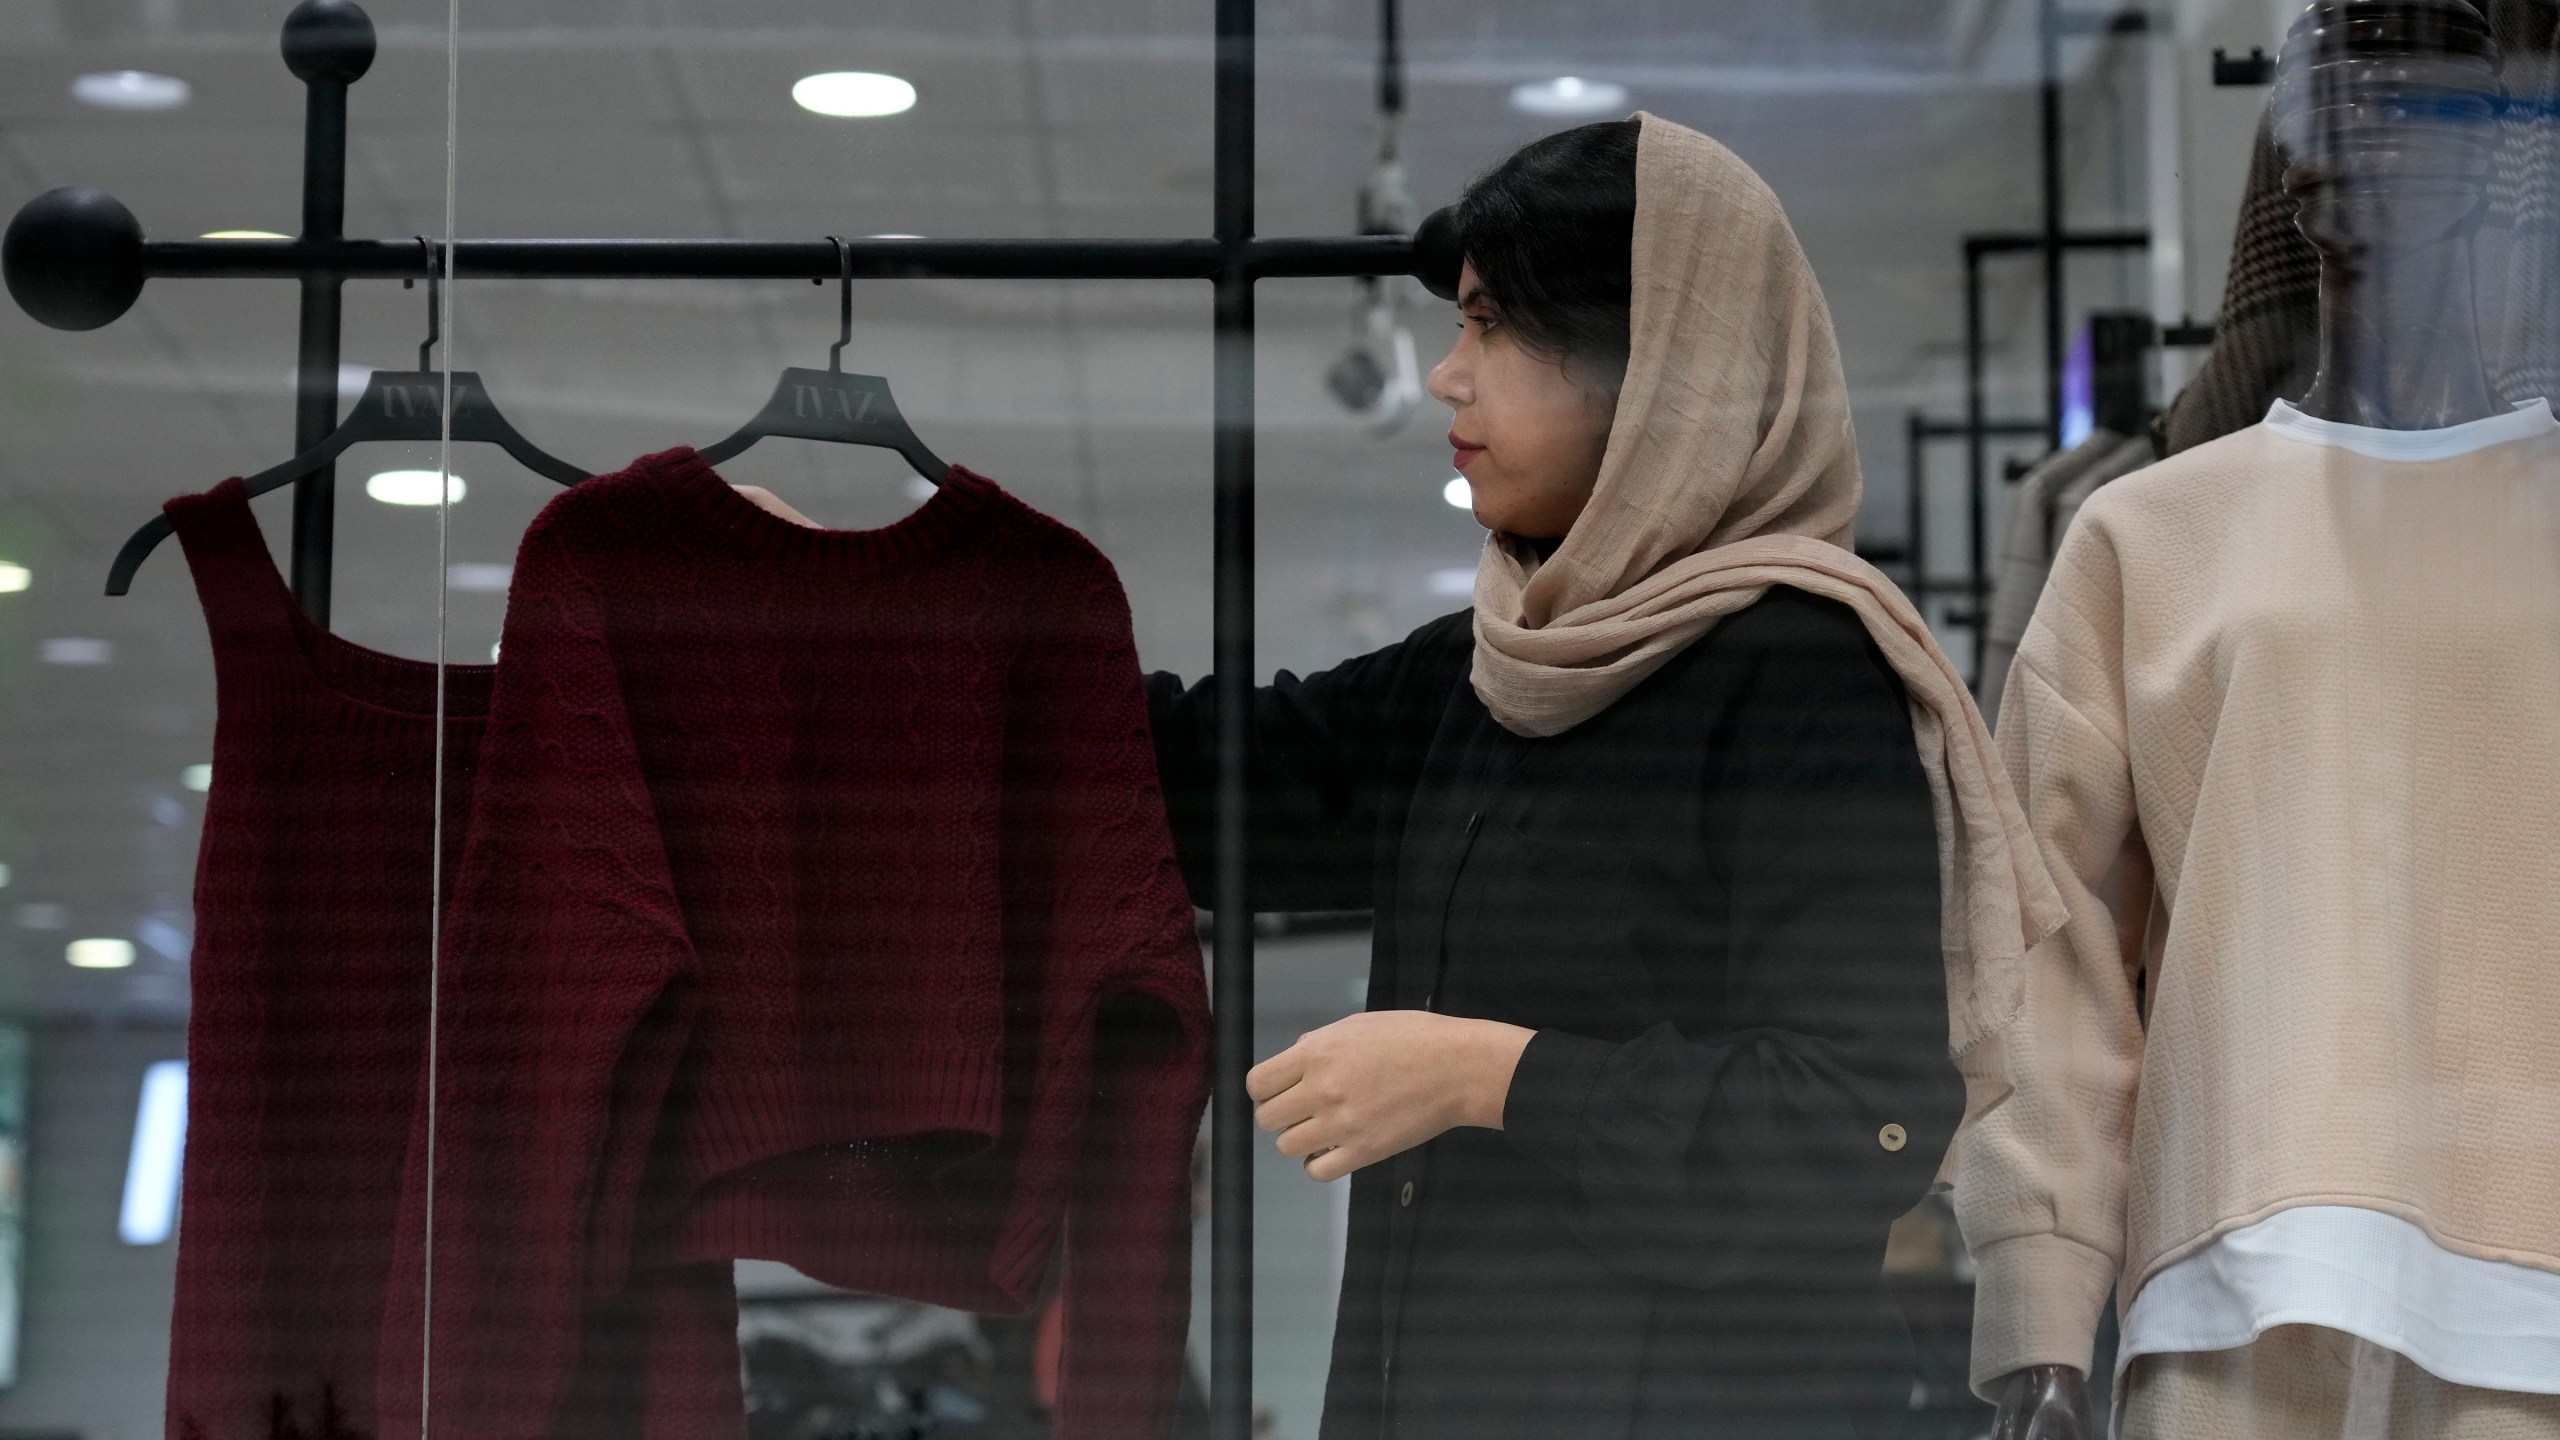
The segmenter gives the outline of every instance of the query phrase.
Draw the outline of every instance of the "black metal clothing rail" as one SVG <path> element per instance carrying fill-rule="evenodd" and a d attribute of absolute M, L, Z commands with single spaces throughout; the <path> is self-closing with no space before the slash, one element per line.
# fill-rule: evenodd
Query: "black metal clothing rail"
<path fill-rule="evenodd" d="M 288 68 L 307 85 L 303 234 L 294 240 L 145 240 L 131 212 L 98 190 L 54 190 L 29 202 L 8 229 L 7 288 L 33 317 L 59 328 L 92 329 L 121 315 L 149 278 L 272 277 L 299 282 L 300 330 L 295 446 L 307 450 L 336 428 L 341 289 L 348 280 L 453 277 L 836 279 L 848 249 L 856 278 L 1201 279 L 1214 285 L 1214 648 L 1219 717 L 1214 894 L 1211 1407 L 1215 1440 L 1250 1440 L 1251 1418 L 1252 1107 L 1243 1082 L 1252 1054 L 1254 932 L 1247 883 L 1246 717 L 1254 667 L 1254 283 L 1261 278 L 1409 275 L 1439 241 L 1401 236 L 1266 238 L 1255 235 L 1255 0 L 1215 0 L 1214 226 L 1211 237 L 1155 240 L 932 239 L 776 242 L 737 240 L 468 240 L 442 246 L 343 235 L 347 90 L 372 64 L 374 28 L 354 0 L 301 0 L 284 23 L 282 47 Z M 296 484 L 292 547 L 293 589 L 318 621 L 327 622 L 332 555 L 334 474 L 326 469 Z"/>
<path fill-rule="evenodd" d="M 2035 437 L 2047 432 L 2044 421 L 2020 419 L 1988 420 L 1978 424 L 1937 419 L 1916 408 L 1905 413 L 1906 470 L 1906 547 L 1910 564 L 1908 589 L 1915 600 L 1952 593 L 1972 596 L 1978 587 L 1971 574 L 1955 579 L 1935 577 L 1928 568 L 1927 494 L 1927 448 L 1932 441 L 1977 437 Z M 1976 617 L 1970 609 L 1947 614 L 1948 623 L 1974 625 Z"/>
<path fill-rule="evenodd" d="M 2049 258 L 2064 251 L 2137 249 L 2149 246 L 2149 231 L 2125 229 L 2048 234 L 2039 232 L 1997 232 L 1969 235 L 1962 241 L 1965 372 L 1965 416 L 1960 433 L 1967 439 L 1969 579 L 1973 608 L 1978 615 L 1987 603 L 1989 587 L 1988 494 L 1988 442 L 1996 430 L 1986 414 L 1986 338 L 1984 321 L 1983 264 L 1991 256 L 2036 253 Z M 2064 313 L 2056 269 L 2049 272 L 2045 298 L 2048 339 L 2048 414 L 2040 430 L 2050 444 L 2058 442 L 2061 419 L 2061 351 L 2049 342 Z"/>
<path fill-rule="evenodd" d="M 464 239 L 449 246 L 455 273 L 480 278 L 759 279 L 837 279 L 847 255 L 856 279 L 1219 279 L 1237 258 L 1249 277 L 1351 277 L 1402 272 L 1410 263 L 1413 242 L 1401 235 L 1306 238 L 1246 238 L 1239 248 L 1211 239 L 1019 240 L 1007 239 L 853 239 L 833 241 Z M 285 278 L 327 273 L 343 278 L 425 279 L 448 247 L 410 240 L 294 240 L 146 240 L 141 249 L 141 274 L 166 277 Z"/>

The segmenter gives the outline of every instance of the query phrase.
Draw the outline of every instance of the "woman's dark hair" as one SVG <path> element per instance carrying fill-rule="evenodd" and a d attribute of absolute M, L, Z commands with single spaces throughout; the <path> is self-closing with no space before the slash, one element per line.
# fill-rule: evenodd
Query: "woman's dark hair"
<path fill-rule="evenodd" d="M 1459 244 L 1503 322 L 1532 350 L 1560 359 L 1586 377 L 1614 388 L 1623 381 L 1630 350 L 1631 257 L 1636 195 L 1637 120 L 1594 123 L 1550 135 L 1523 147 L 1472 184 L 1458 202 L 1455 218 Z"/>

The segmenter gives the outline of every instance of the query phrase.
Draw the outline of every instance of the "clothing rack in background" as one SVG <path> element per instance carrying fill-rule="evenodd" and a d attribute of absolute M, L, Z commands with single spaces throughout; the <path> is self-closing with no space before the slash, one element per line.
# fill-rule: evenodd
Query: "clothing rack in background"
<path fill-rule="evenodd" d="M 98 329 L 124 314 L 150 278 L 276 278 L 298 283 L 300 311 L 295 450 L 311 448 L 337 426 L 342 287 L 348 280 L 443 278 L 780 279 L 893 278 L 1197 280 L 1213 285 L 1214 659 L 1219 706 L 1213 1001 L 1211 1411 L 1214 1440 L 1249 1440 L 1251 1429 L 1252 1106 L 1243 1082 L 1252 1057 L 1254 924 L 1247 897 L 1245 722 L 1254 670 L 1254 283 L 1263 278 L 1396 276 L 1456 266 L 1446 230 L 1426 221 L 1418 234 L 1274 239 L 1255 235 L 1255 0 L 1215 0 L 1213 228 L 1209 237 L 1144 240 L 895 239 L 782 241 L 605 239 L 471 240 L 423 247 L 416 238 L 362 239 L 344 235 L 348 89 L 368 71 L 377 49 L 372 21 L 353 0 L 301 0 L 283 24 L 282 57 L 307 89 L 301 236 L 288 240 L 149 240 L 128 208 L 103 191 L 66 186 L 27 203 L 9 226 L 4 260 L 7 288 L 28 315 L 56 329 Z M 292 588 L 314 619 L 327 624 L 333 553 L 334 466 L 296 483 L 291 544 Z"/>
<path fill-rule="evenodd" d="M 1915 408 L 1906 414 L 1908 498 L 1905 550 L 1910 594 L 1917 600 L 1956 595 L 1963 603 L 1942 618 L 1980 633 L 1986 621 L 1990 581 L 1989 501 L 1991 482 L 1988 450 L 1991 439 L 2043 436 L 2049 449 L 2061 442 L 2069 332 L 2064 260 L 2070 252 L 2148 249 L 2152 239 L 2147 229 L 2071 230 L 2065 225 L 2061 41 L 2072 35 L 2140 35 L 2154 30 L 2154 16 L 2138 6 L 2106 10 L 2067 9 L 2059 0 L 2038 0 L 2039 87 L 2038 226 L 2034 231 L 1977 233 L 1963 237 L 1965 410 L 1961 420 L 1942 420 Z M 1992 418 L 1986 414 L 1986 340 L 1983 318 L 1983 264 L 1993 256 L 2038 256 L 2041 272 L 2046 412 L 2042 419 Z M 1961 579 L 1933 576 L 1927 567 L 1927 446 L 1947 438 L 1966 441 L 1967 567 Z M 2258 49 L 2237 61 L 2219 49 L 2212 53 L 2211 83 L 2219 87 L 2266 85 L 2273 79 L 2273 61 Z M 2140 343 L 2146 356 L 2153 346 L 2202 346 L 2211 344 L 2215 322 L 2187 319 L 2172 325 L 2151 324 Z M 2136 373 L 2147 397 L 2147 372 Z"/>

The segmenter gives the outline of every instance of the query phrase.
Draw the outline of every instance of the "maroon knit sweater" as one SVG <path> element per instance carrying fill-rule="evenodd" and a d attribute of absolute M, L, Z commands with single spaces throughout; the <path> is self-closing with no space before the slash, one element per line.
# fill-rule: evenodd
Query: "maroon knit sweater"
<path fill-rule="evenodd" d="M 167 1402 L 167 1433 L 182 1440 L 344 1440 L 376 1431 L 372 1396 L 404 1154 L 423 1056 L 429 991 L 435 667 L 361 649 L 310 624 L 276 572 L 239 480 L 165 506 L 190 563 L 210 630 L 219 699 L 211 787 L 198 866 L 189 1035 L 190 1109 Z M 454 666 L 447 675 L 448 857 L 458 855 L 491 667 Z"/>
<path fill-rule="evenodd" d="M 848 1288 L 989 1311 L 1028 1307 L 1063 1236 L 1068 1345 L 1057 1434 L 1079 1440 L 1161 1435 L 1181 1370 L 1188 1295 L 1188 1163 L 1205 1093 L 1206 1002 L 1190 907 L 1171 852 L 1124 597 L 1109 563 L 1074 533 L 959 469 L 910 517 L 879 531 L 811 531 L 759 510 L 686 449 L 569 490 L 526 533 L 514 575 L 469 841 L 448 912 L 430 1232 L 423 1123 L 414 1130 L 380 1384 L 383 1434 L 416 1434 L 423 1343 L 433 1435 L 460 1440 L 605 1436 L 711 1440 L 743 1434 L 728 1261 L 769 1258 Z M 431 1332 L 414 1300 L 432 1273 Z"/>

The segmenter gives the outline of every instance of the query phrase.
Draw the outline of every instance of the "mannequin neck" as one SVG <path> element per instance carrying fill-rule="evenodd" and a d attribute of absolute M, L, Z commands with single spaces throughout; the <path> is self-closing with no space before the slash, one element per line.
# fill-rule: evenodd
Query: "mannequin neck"
<path fill-rule="evenodd" d="M 2343 250 L 2321 249 L 2319 370 L 2299 408 L 2316 418 L 2376 428 L 2410 430 L 2442 428 L 2490 416 L 2501 409 L 2487 376 L 2475 318 L 2471 248 L 2467 229 L 2415 243 L 2365 245 Z"/>

